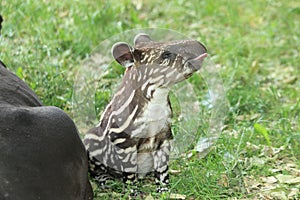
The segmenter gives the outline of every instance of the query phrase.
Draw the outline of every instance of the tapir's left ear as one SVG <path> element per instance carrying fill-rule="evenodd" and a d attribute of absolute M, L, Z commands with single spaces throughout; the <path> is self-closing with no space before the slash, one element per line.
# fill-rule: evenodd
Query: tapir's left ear
<path fill-rule="evenodd" d="M 134 60 L 131 48 L 127 43 L 121 42 L 122 43 L 117 43 L 113 45 L 112 50 L 112 54 L 116 61 L 121 64 L 121 65 L 125 67 L 129 67 L 133 65 L 134 61 Z"/>

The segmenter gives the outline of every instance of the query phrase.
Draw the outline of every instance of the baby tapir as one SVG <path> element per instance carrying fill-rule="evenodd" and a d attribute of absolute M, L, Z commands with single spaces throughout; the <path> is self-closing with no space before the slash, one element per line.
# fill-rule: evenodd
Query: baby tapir
<path fill-rule="evenodd" d="M 126 68 L 126 70 L 120 87 L 113 97 L 101 116 L 100 123 L 94 128 L 88 131 L 84 139 L 84 143 L 88 151 L 90 171 L 91 175 L 103 185 L 107 179 L 114 178 L 123 178 L 124 181 L 133 180 L 137 177 L 143 176 L 154 171 L 158 192 L 166 190 L 169 182 L 168 171 L 168 165 L 170 149 L 170 140 L 172 139 L 171 126 L 172 111 L 169 99 L 169 91 L 171 86 L 190 77 L 193 73 L 199 70 L 205 57 L 207 56 L 207 50 L 202 44 L 194 40 L 189 40 L 166 42 L 155 42 L 147 34 L 138 34 L 134 40 L 134 47 L 129 46 L 127 43 L 117 43 L 112 48 L 112 52 L 113 56 L 117 62 Z"/>
<path fill-rule="evenodd" d="M 0 200 L 84 200 L 93 199 L 92 189 L 88 179 L 88 163 L 87 154 L 73 121 L 61 110 L 55 107 L 43 106 L 41 102 L 33 91 L 21 80 L 15 75 L 5 68 L 4 64 L 0 60 Z"/>

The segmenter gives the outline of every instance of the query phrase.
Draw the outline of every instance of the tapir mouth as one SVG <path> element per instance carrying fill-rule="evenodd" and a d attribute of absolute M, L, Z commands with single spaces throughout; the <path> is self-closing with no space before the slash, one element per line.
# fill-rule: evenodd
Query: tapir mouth
<path fill-rule="evenodd" d="M 204 53 L 202 54 L 197 57 L 191 60 L 195 60 L 203 62 L 203 60 L 209 55 L 206 53 Z"/>
<path fill-rule="evenodd" d="M 187 63 L 189 67 L 192 71 L 193 72 L 198 71 L 201 67 L 204 60 L 208 55 L 206 52 L 204 53 L 203 53 L 200 55 L 194 58 L 189 59 L 188 58 Z"/>

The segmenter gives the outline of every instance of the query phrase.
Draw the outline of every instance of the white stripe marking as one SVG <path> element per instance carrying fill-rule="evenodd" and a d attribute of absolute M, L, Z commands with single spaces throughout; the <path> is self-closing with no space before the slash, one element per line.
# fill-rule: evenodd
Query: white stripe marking
<path fill-rule="evenodd" d="M 141 90 L 144 91 L 146 87 L 150 81 L 151 80 L 148 80 L 142 85 Z"/>
<path fill-rule="evenodd" d="M 166 74 L 166 78 L 168 78 L 172 76 L 172 75 L 176 73 L 176 70 L 172 70 L 172 71 Z"/>
<path fill-rule="evenodd" d="M 86 134 L 84 138 L 84 140 L 91 140 L 102 141 L 104 139 L 105 135 L 99 136 L 98 136 L 94 134 Z"/>
<path fill-rule="evenodd" d="M 168 70 L 169 68 L 166 67 L 162 69 L 161 72 L 162 73 Z M 158 69 L 159 69 L 159 68 L 158 67 Z"/>
<path fill-rule="evenodd" d="M 183 75 L 179 73 L 176 77 L 175 80 L 178 80 L 179 78 L 183 78 Z"/>
<path fill-rule="evenodd" d="M 99 149 L 98 149 L 94 151 L 90 152 L 90 156 L 95 157 L 102 154 L 104 149 L 105 148 L 101 148 Z"/>
<path fill-rule="evenodd" d="M 118 115 L 124 111 L 129 105 L 133 99 L 135 94 L 135 90 L 133 90 L 133 91 L 125 103 L 117 110 L 112 112 L 110 116 L 108 121 L 107 126 L 104 132 L 104 134 L 105 136 L 111 123 L 112 118 L 114 115 Z"/>
<path fill-rule="evenodd" d="M 152 90 L 153 92 L 156 88 L 156 85 L 152 85 L 148 87 L 147 92 L 147 97 L 150 98 L 151 96 Z"/>
<path fill-rule="evenodd" d="M 130 155 L 131 154 L 126 154 L 128 155 L 124 158 L 122 160 L 123 164 L 125 161 L 126 163 L 129 161 Z"/>
<path fill-rule="evenodd" d="M 119 138 L 113 141 L 114 144 L 118 144 L 122 143 L 126 141 L 126 138 Z"/>
<path fill-rule="evenodd" d="M 149 70 L 149 75 L 152 75 L 154 69 L 152 67 L 150 71 Z"/>
<path fill-rule="evenodd" d="M 139 73 L 137 81 L 140 82 L 140 81 L 142 78 L 142 77 L 141 73 Z"/>
<path fill-rule="evenodd" d="M 137 170 L 137 166 L 133 166 L 135 167 L 127 167 L 123 170 L 126 172 L 136 172 Z"/>
<path fill-rule="evenodd" d="M 116 133 L 120 133 L 124 131 L 130 124 L 131 123 L 134 116 L 135 115 L 138 108 L 138 105 L 136 105 L 135 109 L 133 111 L 128 117 L 127 119 L 124 123 L 124 124 L 117 128 L 112 128 L 108 131 L 111 133 L 113 132 Z"/>
<path fill-rule="evenodd" d="M 124 152 L 126 154 L 131 153 L 136 151 L 136 146 L 132 146 L 134 147 L 127 147 Z"/>
<path fill-rule="evenodd" d="M 146 127 L 145 123 L 141 123 L 141 124 L 138 128 L 131 132 L 131 137 L 136 137 L 136 136 L 141 134 L 142 132 Z"/>
<path fill-rule="evenodd" d="M 114 100 L 117 96 L 122 95 L 125 90 L 125 87 L 123 87 L 117 92 L 116 92 L 112 100 L 111 101 L 106 107 L 104 111 L 101 116 L 100 120 L 97 126 L 97 127 L 100 126 L 101 122 L 102 122 L 106 112 L 107 112 L 108 109 L 112 104 Z"/>
<path fill-rule="evenodd" d="M 150 80 L 150 83 L 155 83 L 164 78 L 164 76 L 162 75 L 155 78 L 151 78 Z"/>

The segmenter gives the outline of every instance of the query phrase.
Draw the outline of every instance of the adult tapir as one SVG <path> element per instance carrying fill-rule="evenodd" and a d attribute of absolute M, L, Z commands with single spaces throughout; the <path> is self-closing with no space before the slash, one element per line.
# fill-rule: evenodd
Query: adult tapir
<path fill-rule="evenodd" d="M 63 111 L 58 108 L 49 106 L 43 106 L 41 102 L 33 91 L 20 79 L 6 68 L 0 60 L 0 200 L 82 200 L 93 199 L 92 189 L 88 179 L 88 163 L 86 151 L 79 136 L 77 129 L 72 120 Z"/>

